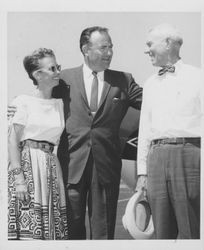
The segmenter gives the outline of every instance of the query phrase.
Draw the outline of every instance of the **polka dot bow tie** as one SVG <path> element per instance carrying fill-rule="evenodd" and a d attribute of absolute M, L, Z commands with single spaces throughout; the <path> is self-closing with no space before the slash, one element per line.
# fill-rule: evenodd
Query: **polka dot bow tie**
<path fill-rule="evenodd" d="M 167 72 L 174 73 L 175 71 L 175 66 L 171 65 L 167 65 L 169 66 L 166 66 L 159 70 L 158 75 L 160 76 L 166 73 Z"/>

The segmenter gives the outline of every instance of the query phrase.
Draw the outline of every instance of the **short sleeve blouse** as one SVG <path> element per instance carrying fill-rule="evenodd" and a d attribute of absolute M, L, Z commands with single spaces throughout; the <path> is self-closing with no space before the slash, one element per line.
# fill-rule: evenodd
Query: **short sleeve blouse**
<path fill-rule="evenodd" d="M 23 132 L 22 136 L 21 141 L 28 139 L 48 141 L 56 145 L 59 141 L 62 132 L 64 128 L 64 119 L 63 104 L 62 99 L 54 99 L 56 98 L 48 99 L 43 99 L 38 97 L 26 95 L 20 95 L 13 100 L 12 105 L 14 105 L 18 108 L 12 120 L 11 124 L 19 124 L 24 126 Z"/>

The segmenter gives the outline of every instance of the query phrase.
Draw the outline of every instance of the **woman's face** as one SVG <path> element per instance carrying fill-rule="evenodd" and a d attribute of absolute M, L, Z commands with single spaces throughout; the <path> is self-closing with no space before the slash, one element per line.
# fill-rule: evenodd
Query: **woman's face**
<path fill-rule="evenodd" d="M 55 57 L 52 57 L 48 56 L 39 60 L 39 65 L 40 79 L 42 83 L 47 85 L 48 86 L 53 87 L 59 84 L 59 76 L 61 68 L 60 65 L 57 64 Z"/>

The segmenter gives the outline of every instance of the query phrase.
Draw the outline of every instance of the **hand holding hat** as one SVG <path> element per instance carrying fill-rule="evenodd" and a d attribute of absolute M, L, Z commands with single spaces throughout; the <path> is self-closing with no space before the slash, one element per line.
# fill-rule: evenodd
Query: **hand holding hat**
<path fill-rule="evenodd" d="M 135 190 L 136 192 L 141 191 L 143 191 L 143 194 L 146 199 L 147 197 L 147 175 L 139 175 L 138 178 Z"/>
<path fill-rule="evenodd" d="M 149 239 L 153 238 L 154 232 L 154 228 L 152 219 L 151 210 L 148 202 L 145 196 L 144 195 L 144 186 L 137 185 L 138 189 L 138 190 L 130 199 L 126 207 L 125 213 L 122 219 L 122 222 L 124 227 L 130 234 L 134 239 Z M 141 178 L 141 184 L 144 183 L 145 178 Z M 142 189 L 143 186 L 143 191 Z"/>

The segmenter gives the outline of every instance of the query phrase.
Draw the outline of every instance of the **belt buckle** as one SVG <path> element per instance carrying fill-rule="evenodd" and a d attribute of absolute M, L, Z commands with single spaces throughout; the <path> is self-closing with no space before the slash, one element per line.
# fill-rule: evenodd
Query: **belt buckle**
<path fill-rule="evenodd" d="M 162 140 L 158 140 L 158 144 L 166 145 L 165 144 L 167 143 L 166 139 L 160 139 Z"/>
<path fill-rule="evenodd" d="M 44 143 L 40 142 L 38 144 L 40 149 L 44 151 L 46 151 L 46 145 Z"/>
<path fill-rule="evenodd" d="M 151 143 L 152 146 L 157 144 L 157 141 L 156 140 L 152 140 Z"/>
<path fill-rule="evenodd" d="M 48 144 L 44 144 L 44 148 L 45 152 L 49 152 L 50 150 L 50 146 Z"/>
<path fill-rule="evenodd" d="M 42 149 L 43 151 L 48 152 L 46 153 L 52 152 L 52 148 L 49 144 L 45 143 L 41 143 Z"/>
<path fill-rule="evenodd" d="M 185 144 L 186 142 L 185 138 L 181 137 L 182 138 L 176 138 L 175 137 L 176 141 L 175 143 L 180 144 Z"/>
<path fill-rule="evenodd" d="M 179 141 L 177 138 L 171 138 L 170 141 L 170 143 L 176 144 L 180 142 Z"/>

